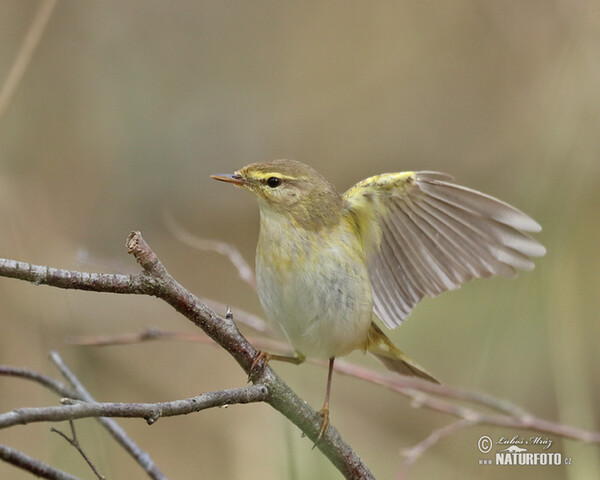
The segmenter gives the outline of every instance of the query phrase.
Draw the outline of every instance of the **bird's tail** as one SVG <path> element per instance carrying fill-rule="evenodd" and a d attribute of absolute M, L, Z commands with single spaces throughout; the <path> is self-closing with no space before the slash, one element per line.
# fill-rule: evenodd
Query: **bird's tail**
<path fill-rule="evenodd" d="M 386 366 L 389 370 L 394 371 L 403 375 L 414 376 L 439 384 L 440 382 L 414 361 L 396 347 L 376 324 L 372 322 L 369 331 L 366 350 L 374 356 Z"/>

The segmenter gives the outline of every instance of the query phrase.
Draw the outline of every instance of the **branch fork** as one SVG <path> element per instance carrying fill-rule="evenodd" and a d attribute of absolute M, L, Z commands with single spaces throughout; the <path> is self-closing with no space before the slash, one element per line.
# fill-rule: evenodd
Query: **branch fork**
<path fill-rule="evenodd" d="M 265 402 L 284 415 L 315 443 L 319 434 L 322 418 L 307 403 L 295 394 L 267 364 L 252 368 L 259 353 L 238 330 L 229 307 L 225 317 L 219 316 L 204 303 L 173 279 L 163 264 L 138 232 L 131 232 L 125 245 L 142 269 L 141 273 L 131 275 L 91 273 L 63 270 L 0 258 L 0 275 L 54 287 L 126 294 L 152 295 L 166 302 L 192 322 L 233 357 L 248 376 L 253 385 L 219 392 L 208 392 L 192 398 L 154 404 L 97 403 L 54 352 L 51 357 L 71 386 L 27 370 L 10 367 L 0 367 L 0 375 L 17 376 L 38 382 L 64 397 L 62 406 L 20 409 L 0 415 L 0 428 L 37 421 L 59 421 L 87 417 L 98 417 L 111 433 L 144 468 L 151 478 L 161 480 L 166 479 L 147 454 L 134 444 L 113 420 L 105 417 L 140 417 L 152 424 L 162 417 L 189 413 L 208 408 L 238 403 Z M 408 452 L 397 478 L 403 478 L 416 459 L 441 439 L 469 426 L 480 424 L 535 430 L 585 442 L 600 443 L 600 432 L 588 431 L 541 419 L 506 401 L 480 393 L 399 376 L 379 373 L 340 361 L 335 364 L 336 371 L 382 386 L 407 397 L 414 408 L 427 408 L 457 418 L 455 422 L 433 432 Z M 347 479 L 374 479 L 368 468 L 331 425 L 316 445 Z M 28 464 L 28 457 L 7 447 L 0 447 L 0 457 L 16 464 Z M 118 338 L 115 343 L 128 343 L 155 338 L 174 338 L 173 332 L 153 332 L 151 338 L 147 335 L 128 335 L 127 341 Z M 32 472 L 49 467 L 40 463 L 30 468 Z M 104 337 L 97 344 L 107 345 L 111 342 Z M 255 345 L 262 345 L 265 340 L 257 340 Z M 473 407 L 492 409 L 494 413 Z M 46 478 L 72 478 L 56 476 Z M 95 344 L 88 339 L 84 343 Z"/>

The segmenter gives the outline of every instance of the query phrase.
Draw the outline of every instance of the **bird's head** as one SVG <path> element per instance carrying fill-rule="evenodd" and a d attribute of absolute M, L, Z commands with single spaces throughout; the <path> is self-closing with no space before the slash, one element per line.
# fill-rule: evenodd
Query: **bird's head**
<path fill-rule="evenodd" d="M 233 184 L 251 192 L 256 196 L 262 215 L 282 215 L 290 219 L 303 228 L 309 230 L 317 230 L 338 220 L 342 210 L 342 199 L 331 184 L 324 177 L 311 167 L 295 160 L 274 160 L 267 162 L 250 164 L 232 174 L 213 174 L 211 178 Z"/>

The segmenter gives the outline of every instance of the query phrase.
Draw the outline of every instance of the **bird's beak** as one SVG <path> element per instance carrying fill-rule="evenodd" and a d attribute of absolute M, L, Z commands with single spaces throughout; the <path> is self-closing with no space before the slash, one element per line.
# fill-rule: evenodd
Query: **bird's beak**
<path fill-rule="evenodd" d="M 233 183 L 235 185 L 239 185 L 241 186 L 245 184 L 245 179 L 237 172 L 233 174 L 214 174 L 210 176 L 210 178 L 221 181 L 229 183 Z"/>

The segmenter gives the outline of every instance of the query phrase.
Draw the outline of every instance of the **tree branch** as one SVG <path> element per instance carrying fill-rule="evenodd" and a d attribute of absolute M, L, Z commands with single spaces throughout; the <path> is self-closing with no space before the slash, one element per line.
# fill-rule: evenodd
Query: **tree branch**
<path fill-rule="evenodd" d="M 79 398 L 76 392 L 58 381 L 52 378 L 24 368 L 5 366 L 0 366 L 0 376 L 12 376 L 22 378 L 33 381 L 42 385 L 54 392 L 63 397 L 75 398 Z"/>
<path fill-rule="evenodd" d="M 268 391 L 265 401 L 289 419 L 309 438 L 315 443 L 319 433 L 321 418 L 310 406 L 293 392 L 267 364 L 264 368 L 252 370 L 253 361 L 258 353 L 239 331 L 232 319 L 220 317 L 197 298 L 174 280 L 163 265 L 138 232 L 132 232 L 127 241 L 128 251 L 135 257 L 144 272 L 136 275 L 97 274 L 57 269 L 8 260 L 0 259 L 0 275 L 61 288 L 87 290 L 125 294 L 145 294 L 159 297 L 203 330 L 210 337 L 231 354 L 255 384 L 264 385 Z M 373 478 L 372 474 L 352 449 L 341 437 L 334 427 L 330 426 L 319 442 L 317 446 L 346 478 Z"/>
<path fill-rule="evenodd" d="M 227 257 L 231 263 L 236 269 L 241 279 L 255 291 L 257 290 L 256 280 L 252 269 L 238 249 L 229 243 L 217 240 L 211 240 L 199 238 L 183 228 L 176 220 L 173 214 L 169 211 L 165 210 L 163 214 L 167 227 L 175 237 L 183 243 L 199 250 L 207 250 L 216 252 Z"/>
<path fill-rule="evenodd" d="M 265 385 L 264 400 L 286 416 L 314 441 L 320 424 L 320 417 L 298 397 L 288 387 L 267 365 L 262 371 L 250 372 L 257 351 L 241 334 L 229 316 L 220 317 L 174 280 L 138 232 L 133 232 L 128 239 L 127 246 L 142 268 L 142 274 L 128 275 L 94 274 L 56 269 L 7 260 L 0 260 L 0 275 L 63 288 L 90 290 L 129 294 L 144 294 L 157 296 L 168 303 L 202 329 L 207 335 L 224 348 L 235 358 L 256 385 Z M 600 432 L 590 432 L 538 418 L 509 402 L 477 392 L 472 392 L 444 385 L 436 385 L 411 378 L 378 373 L 339 361 L 335 363 L 337 371 L 386 387 L 411 399 L 414 406 L 427 408 L 457 417 L 459 421 L 431 435 L 417 446 L 408 460 L 407 470 L 423 451 L 442 437 L 468 425 L 483 424 L 534 430 L 587 442 L 600 442 Z M 128 416 L 142 416 L 152 421 L 162 416 L 184 413 L 188 407 L 176 402 L 188 402 L 193 399 L 157 404 L 137 404 L 133 405 L 85 403 L 40 409 L 23 409 L 0 416 L 0 421 L 11 425 L 25 421 L 53 420 L 103 415 Z M 347 478 L 373 478 L 367 468 L 332 427 L 317 445 Z M 472 406 L 490 408 L 498 413 L 483 411 Z M 137 341 L 145 338 L 131 338 L 127 341 Z"/>
<path fill-rule="evenodd" d="M 70 437 L 60 430 L 53 427 L 50 430 L 51 432 L 56 433 L 60 436 L 76 450 L 85 461 L 88 465 L 92 471 L 99 480 L 105 480 L 105 477 L 99 473 L 97 469 L 93 463 L 84 451 L 81 446 L 78 440 L 73 420 L 69 420 L 69 424 L 71 431 L 71 437 Z"/>
<path fill-rule="evenodd" d="M 413 378 L 378 372 L 338 360 L 334 366 L 335 371 L 389 389 L 410 399 L 414 407 L 424 408 L 458 417 L 458 420 L 433 432 L 418 444 L 406 451 L 406 457 L 396 479 L 405 478 L 413 464 L 430 448 L 440 440 L 455 433 L 459 430 L 478 424 L 497 426 L 509 426 L 520 429 L 534 430 L 545 433 L 557 435 L 589 443 L 600 443 L 600 432 L 591 432 L 549 421 L 533 416 L 522 408 L 508 401 L 479 392 L 462 389 L 446 385 L 439 385 Z M 151 340 L 171 340 L 212 343 L 206 336 L 200 333 L 155 330 L 115 335 L 101 335 L 68 339 L 70 344 L 89 346 L 101 346 L 139 343 Z M 271 339 L 252 338 L 250 342 L 261 350 L 285 352 L 290 348 L 285 344 Z M 307 362 L 326 367 L 328 362 L 308 358 Z M 502 415 L 490 415 L 485 410 L 495 410 Z M 455 405 L 455 401 L 473 405 L 469 406 Z"/>
<path fill-rule="evenodd" d="M 556 435 L 588 443 L 600 443 L 600 431 L 588 431 L 539 418 L 527 412 L 523 409 L 507 401 L 478 392 L 470 391 L 446 385 L 438 385 L 415 378 L 378 373 L 370 370 L 340 361 L 335 370 L 341 373 L 360 378 L 389 389 L 411 399 L 414 407 L 423 407 L 469 421 L 472 425 L 481 424 L 532 430 Z M 489 413 L 459 404 L 453 403 L 449 400 L 457 400 L 496 410 L 502 413 Z"/>
<path fill-rule="evenodd" d="M 90 273 L 58 269 L 50 267 L 31 264 L 14 260 L 0 259 L 0 275 L 5 277 L 18 279 L 30 282 L 36 285 L 47 285 L 59 288 L 125 294 L 148 294 L 147 287 L 144 283 L 147 276 L 140 274 L 135 275 Z"/>
<path fill-rule="evenodd" d="M 405 478 L 408 472 L 417 459 L 424 454 L 426 450 L 430 448 L 443 438 L 451 435 L 462 429 L 466 428 L 472 425 L 471 421 L 465 419 L 461 419 L 434 431 L 427 437 L 416 445 L 405 451 L 406 458 L 402 465 L 400 470 L 396 476 L 396 480 L 401 480 Z"/>
<path fill-rule="evenodd" d="M 19 51 L 12 66 L 0 91 L 0 123 L 1 123 L 10 105 L 10 103 L 27 68 L 40 39 L 51 16 L 57 0 L 42 0 L 35 15 Z"/>
<path fill-rule="evenodd" d="M 100 417 L 97 420 L 109 433 L 135 460 L 153 480 L 167 480 L 166 476 L 162 473 L 149 454 L 142 450 L 112 418 Z M 76 391 L 76 396 L 70 397 L 90 402 L 95 402 L 95 400 L 71 370 L 66 366 L 57 352 L 51 352 L 50 357 L 63 376 L 73 387 Z"/>
<path fill-rule="evenodd" d="M 3 445 L 0 445 L 0 459 L 45 479 L 56 480 L 80 480 L 79 478 L 54 468 L 19 451 Z"/>
<path fill-rule="evenodd" d="M 16 425 L 50 421 L 55 422 L 93 417 L 144 418 L 148 424 L 153 424 L 160 418 L 188 414 L 215 407 L 238 404 L 261 402 L 266 399 L 268 392 L 265 386 L 259 385 L 254 385 L 242 388 L 203 393 L 194 397 L 169 402 L 149 403 L 91 403 L 65 398 L 61 399 L 62 406 L 20 408 L 0 415 L 0 429 Z"/>
<path fill-rule="evenodd" d="M 510 402 L 481 392 L 467 390 L 452 386 L 435 384 L 411 377 L 397 375 L 387 372 L 382 373 L 342 361 L 337 359 L 334 367 L 335 371 L 389 389 L 410 399 L 414 407 L 425 408 L 457 417 L 466 421 L 469 425 L 482 424 L 501 426 L 509 426 L 522 429 L 529 429 L 561 436 L 589 443 L 600 443 L 600 433 L 567 426 L 536 417 L 521 407 Z M 102 335 L 70 339 L 68 343 L 89 346 L 100 346 L 139 343 L 144 341 L 165 339 L 202 342 L 206 342 L 207 338 L 203 334 L 156 330 L 137 333 L 129 333 L 117 335 Z M 289 349 L 286 344 L 268 339 L 253 338 L 251 343 L 259 348 L 272 351 L 285 351 Z M 326 361 L 308 358 L 307 362 L 327 367 Z M 501 414 L 492 414 L 473 408 L 495 410 Z M 473 407 L 454 404 L 453 400 L 473 405 Z"/>
<path fill-rule="evenodd" d="M 77 378 L 64 363 L 57 352 L 51 352 L 51 359 L 59 369 L 63 375 L 72 385 L 74 389 L 69 388 L 60 382 L 52 378 L 27 369 L 7 366 L 0 366 L 0 375 L 18 377 L 34 381 L 48 388 L 63 397 L 82 400 L 93 403 L 94 399 Z M 156 465 L 150 456 L 140 448 L 114 420 L 110 418 L 101 417 L 97 419 L 108 431 L 111 435 L 137 462 L 146 472 L 149 476 L 155 480 L 166 480 L 166 478 Z"/>

